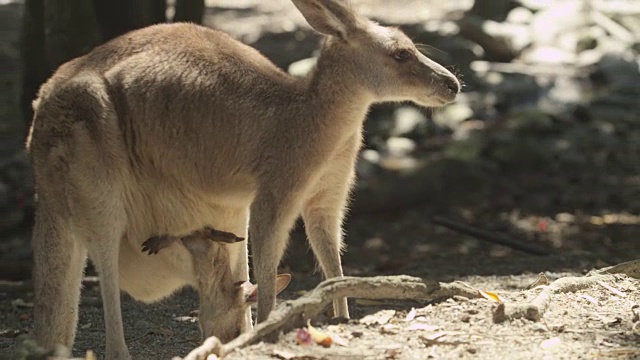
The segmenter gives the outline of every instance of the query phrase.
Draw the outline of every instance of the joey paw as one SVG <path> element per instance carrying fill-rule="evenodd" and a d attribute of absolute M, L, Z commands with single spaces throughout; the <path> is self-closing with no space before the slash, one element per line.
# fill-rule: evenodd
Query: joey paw
<path fill-rule="evenodd" d="M 234 243 L 239 242 L 245 240 L 243 237 L 239 237 L 233 233 L 229 232 L 221 231 L 208 226 L 205 226 L 201 231 L 204 236 L 209 239 L 213 241 L 227 243 Z"/>
<path fill-rule="evenodd" d="M 158 236 L 151 237 L 145 241 L 142 245 L 142 252 L 148 252 L 148 255 L 158 254 L 160 250 L 169 246 L 173 243 L 176 239 L 168 235 L 160 235 Z"/>

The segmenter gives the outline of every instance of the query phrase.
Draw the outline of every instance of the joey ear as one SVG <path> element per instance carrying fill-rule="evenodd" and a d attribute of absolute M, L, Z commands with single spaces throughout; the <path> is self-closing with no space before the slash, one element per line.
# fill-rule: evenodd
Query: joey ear
<path fill-rule="evenodd" d="M 235 285 L 243 290 L 245 298 L 245 303 L 253 303 L 257 302 L 258 296 L 258 289 L 257 285 L 252 284 L 248 281 L 234 283 Z M 279 274 L 276 278 L 276 295 L 283 291 L 287 287 L 291 280 L 291 274 Z"/>
<path fill-rule="evenodd" d="M 352 11 L 345 0 L 291 0 L 294 4 L 313 28 L 320 33 L 331 36 L 335 36 L 345 40 L 358 25 L 359 19 Z"/>
<path fill-rule="evenodd" d="M 284 290 L 287 287 L 291 280 L 291 275 L 286 273 L 284 274 L 278 274 L 276 278 L 276 294 L 278 294 Z"/>

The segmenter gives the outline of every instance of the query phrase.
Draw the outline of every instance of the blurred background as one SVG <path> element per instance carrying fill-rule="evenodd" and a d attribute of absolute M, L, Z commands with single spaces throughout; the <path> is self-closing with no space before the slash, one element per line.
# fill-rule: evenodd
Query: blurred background
<path fill-rule="evenodd" d="M 463 273 L 511 273 L 563 267 L 582 269 L 640 257 L 640 247 L 640 2 L 633 0 L 402 0 L 351 0 L 357 11 L 383 24 L 399 25 L 427 55 L 454 71 L 465 84 L 457 102 L 442 109 L 428 110 L 409 104 L 383 104 L 374 107 L 366 124 L 365 145 L 358 166 L 358 181 L 347 225 L 346 273 L 356 275 L 383 273 L 436 273 L 452 276 Z M 30 104 L 40 86 L 60 64 L 130 30 L 159 22 L 190 21 L 226 31 L 238 39 L 257 48 L 281 68 L 299 77 L 310 71 L 320 40 L 288 0 L 136 0 L 0 0 L 0 279 L 23 280 L 30 278 L 30 229 L 33 219 L 33 184 L 23 146 L 32 114 Z M 313 272 L 314 263 L 304 241 L 293 241 L 283 265 L 293 272 Z M 504 237 L 522 243 L 544 247 L 549 257 L 536 257 L 493 242 Z M 464 229 L 453 230 L 437 225 L 445 220 Z M 484 230 L 484 241 L 467 230 Z M 304 238 L 301 227 L 294 232 L 294 238 Z"/>

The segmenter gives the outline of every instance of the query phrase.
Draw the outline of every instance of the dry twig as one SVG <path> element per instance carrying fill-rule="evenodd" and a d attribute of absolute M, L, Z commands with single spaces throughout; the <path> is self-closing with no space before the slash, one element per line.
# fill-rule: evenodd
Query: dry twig
<path fill-rule="evenodd" d="M 486 230 L 463 224 L 438 216 L 434 216 L 432 220 L 436 224 L 464 234 L 472 236 L 480 240 L 487 241 L 505 246 L 531 254 L 544 256 L 545 255 L 549 255 L 550 251 L 547 249 L 536 244 L 524 242 L 509 238 L 503 235 L 494 233 Z"/>
<path fill-rule="evenodd" d="M 493 312 L 493 320 L 497 323 L 520 318 L 525 318 L 534 321 L 539 321 L 544 314 L 554 294 L 573 292 L 591 287 L 600 283 L 606 283 L 615 281 L 615 274 L 624 274 L 630 277 L 639 278 L 640 270 L 640 259 L 628 262 L 594 271 L 583 277 L 566 277 L 558 279 L 547 286 L 543 287 L 539 295 L 530 302 L 526 303 L 500 303 Z"/>

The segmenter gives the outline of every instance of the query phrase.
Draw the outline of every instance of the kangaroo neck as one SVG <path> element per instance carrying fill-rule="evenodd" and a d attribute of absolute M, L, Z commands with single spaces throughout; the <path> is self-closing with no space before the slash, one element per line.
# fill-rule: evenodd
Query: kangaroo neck
<path fill-rule="evenodd" d="M 357 72 L 350 68 L 348 64 L 339 63 L 332 53 L 323 53 L 320 57 L 316 66 L 306 80 L 306 103 L 301 112 L 306 115 L 309 120 L 313 122 L 318 131 L 324 134 L 333 136 L 336 140 L 341 137 L 349 136 L 361 130 L 368 110 L 373 101 L 373 97 L 361 84 L 361 80 L 357 78 Z"/>

